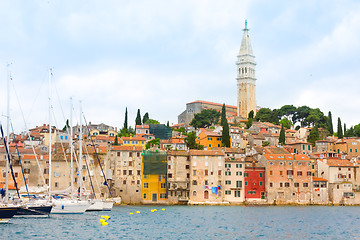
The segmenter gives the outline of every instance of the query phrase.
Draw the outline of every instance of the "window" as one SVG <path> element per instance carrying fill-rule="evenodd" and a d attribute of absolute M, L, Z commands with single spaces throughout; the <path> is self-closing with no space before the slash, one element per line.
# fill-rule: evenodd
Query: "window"
<path fill-rule="evenodd" d="M 244 177 L 249 177 L 248 173 L 244 173 Z"/>
<path fill-rule="evenodd" d="M 49 169 L 44 169 L 44 174 L 49 174 Z"/>
<path fill-rule="evenodd" d="M 260 180 L 259 185 L 262 186 L 263 184 L 262 180 L 261 182 Z"/>
<path fill-rule="evenodd" d="M 187 174 L 187 178 L 190 178 L 190 174 L 188 172 Z"/>
<path fill-rule="evenodd" d="M 204 185 L 208 186 L 206 185 L 208 185 L 208 180 L 205 180 Z"/>
<path fill-rule="evenodd" d="M 171 169 L 171 165 L 168 165 L 168 169 Z"/>
<path fill-rule="evenodd" d="M 218 170 L 218 175 L 221 176 L 221 170 Z"/>
<path fill-rule="evenodd" d="M 225 175 L 227 176 L 231 176 L 231 172 L 229 171 L 225 171 Z"/>
<path fill-rule="evenodd" d="M 205 176 L 208 176 L 208 170 L 205 170 Z"/>
<path fill-rule="evenodd" d="M 259 173 L 260 178 L 264 177 L 263 176 L 263 173 Z"/>
<path fill-rule="evenodd" d="M 186 165 L 185 167 L 186 169 L 190 169 L 190 165 Z"/>
<path fill-rule="evenodd" d="M 348 174 L 349 177 L 347 178 L 351 178 L 351 174 Z"/>
<path fill-rule="evenodd" d="M 143 196 L 144 199 L 148 198 L 147 197 L 146 193 L 144 193 Z"/>
<path fill-rule="evenodd" d="M 208 137 L 208 140 L 211 141 L 212 141 L 212 137 Z"/>
<path fill-rule="evenodd" d="M 196 176 L 196 170 L 193 170 L 193 175 Z"/>
<path fill-rule="evenodd" d="M 293 175 L 293 170 L 287 170 L 287 175 Z"/>
<path fill-rule="evenodd" d="M 270 177 L 271 176 L 273 175 L 273 171 L 271 169 L 269 172 Z"/>
<path fill-rule="evenodd" d="M 58 182 L 55 182 L 55 186 L 57 189 L 58 186 Z"/>
<path fill-rule="evenodd" d="M 308 187 L 308 183 L 303 183 L 303 187 Z"/>
<path fill-rule="evenodd" d="M 285 182 L 285 187 L 290 187 L 290 183 L 289 182 Z"/>
<path fill-rule="evenodd" d="M 148 188 L 148 183 L 144 183 L 144 188 Z"/>
<path fill-rule="evenodd" d="M 280 171 L 280 176 L 283 176 L 283 171 Z"/>
<path fill-rule="evenodd" d="M 225 164 L 225 168 L 231 168 L 231 164 Z"/>
<path fill-rule="evenodd" d="M 270 187 L 273 187 L 273 183 L 271 181 L 270 183 Z"/>
<path fill-rule="evenodd" d="M 127 175 L 127 170 L 123 170 L 123 175 Z"/>
<path fill-rule="evenodd" d="M 280 187 L 283 187 L 283 183 L 281 181 L 280 183 Z"/>
<path fill-rule="evenodd" d="M 248 182 L 246 180 L 245 182 L 245 186 L 248 186 Z"/>
<path fill-rule="evenodd" d="M 147 179 L 147 175 L 143 175 L 144 179 Z"/>
<path fill-rule="evenodd" d="M 126 184 L 126 180 L 123 180 L 123 184 L 125 185 Z"/>
<path fill-rule="evenodd" d="M 302 176 L 302 171 L 297 171 L 297 176 Z"/>
<path fill-rule="evenodd" d="M 294 187 L 299 187 L 299 183 L 294 183 Z"/>
<path fill-rule="evenodd" d="M 137 184 L 140 184 L 140 180 L 137 180 Z"/>
<path fill-rule="evenodd" d="M 192 185 L 197 185 L 197 181 L 195 180 L 193 180 L 192 183 Z"/>
<path fill-rule="evenodd" d="M 226 180 L 225 183 L 226 185 L 230 185 L 231 183 L 231 181 L 230 180 Z"/>
<path fill-rule="evenodd" d="M 193 191 L 193 196 L 196 196 L 197 194 L 197 192 L 195 191 Z"/>
<path fill-rule="evenodd" d="M 229 190 L 225 190 L 225 195 L 231 195 L 231 191 Z"/>
<path fill-rule="evenodd" d="M 307 171 L 307 176 L 312 176 L 311 171 Z"/>
<path fill-rule="evenodd" d="M 132 170 L 129 170 L 129 175 L 132 175 Z"/>
<path fill-rule="evenodd" d="M 238 191 L 234 191 L 234 196 L 236 197 L 240 197 L 240 192 L 242 191 L 236 190 Z"/>
<path fill-rule="evenodd" d="M 242 164 L 236 164 L 236 168 L 242 168 Z"/>
<path fill-rule="evenodd" d="M 132 152 L 129 152 L 129 157 L 132 157 Z"/>
<path fill-rule="evenodd" d="M 161 193 L 160 196 L 160 198 L 166 198 L 166 193 Z"/>
<path fill-rule="evenodd" d="M 209 148 L 211 148 L 211 144 L 209 144 Z"/>
<path fill-rule="evenodd" d="M 137 152 L 137 157 L 140 157 L 140 152 Z"/>
<path fill-rule="evenodd" d="M 236 174 L 238 176 L 242 176 L 242 172 L 241 171 L 237 171 Z"/>
<path fill-rule="evenodd" d="M 28 173 L 30 173 L 30 169 L 24 169 L 24 173 L 30 174 Z"/>
<path fill-rule="evenodd" d="M 166 188 L 166 184 L 165 183 L 161 183 L 161 188 Z"/>
<path fill-rule="evenodd" d="M 120 152 L 117 152 L 117 156 L 120 157 Z"/>

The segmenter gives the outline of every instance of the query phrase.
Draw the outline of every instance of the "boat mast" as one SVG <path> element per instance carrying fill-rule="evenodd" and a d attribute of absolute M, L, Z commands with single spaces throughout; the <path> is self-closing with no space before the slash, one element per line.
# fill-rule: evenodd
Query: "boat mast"
<path fill-rule="evenodd" d="M 82 140 L 83 136 L 82 129 L 82 112 L 81 101 L 79 102 L 80 106 L 80 121 L 79 126 L 80 124 L 79 141 L 79 170 L 80 188 L 80 198 L 81 200 L 82 192 L 83 183 L 82 174 L 82 163 L 83 159 L 82 148 Z"/>
<path fill-rule="evenodd" d="M 10 136 L 9 137 L 10 121 L 10 83 L 11 75 L 9 70 L 10 64 L 7 64 L 7 133 L 6 131 L 7 142 L 9 142 Z M 7 162 L 6 160 L 6 167 L 5 186 L 5 197 L 4 202 L 7 203 L 9 198 L 8 192 L 9 188 L 8 186 L 9 182 L 9 163 L 10 159 L 9 158 Z M 7 151 L 9 151 L 9 145 L 7 145 Z M 7 156 L 8 157 L 11 155 Z"/>
<path fill-rule="evenodd" d="M 49 72 L 49 191 L 49 196 L 51 199 L 51 176 L 52 171 L 51 167 L 52 153 L 52 131 L 51 122 L 51 107 L 52 109 L 51 102 L 51 86 L 52 74 L 52 70 L 50 67 Z"/>
<path fill-rule="evenodd" d="M 72 98 L 70 98 L 70 103 L 71 107 L 70 112 L 70 134 L 69 139 L 70 149 L 70 153 L 71 161 L 70 166 L 71 184 L 71 199 L 73 199 L 73 138 L 72 140 L 73 134 L 72 116 L 72 107 L 73 109 L 72 102 Z"/>

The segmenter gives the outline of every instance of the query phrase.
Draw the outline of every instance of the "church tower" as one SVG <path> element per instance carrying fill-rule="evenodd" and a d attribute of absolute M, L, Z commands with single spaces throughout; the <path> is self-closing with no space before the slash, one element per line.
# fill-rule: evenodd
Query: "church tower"
<path fill-rule="evenodd" d="M 248 118 L 248 114 L 252 109 L 254 112 L 254 116 L 256 113 L 256 106 L 255 83 L 256 80 L 255 75 L 255 67 L 256 65 L 250 41 L 249 33 L 249 29 L 247 27 L 247 20 L 245 20 L 245 26 L 241 45 L 236 64 L 237 68 L 237 77 L 238 101 L 237 105 L 238 109 L 238 116 L 242 118 Z"/>

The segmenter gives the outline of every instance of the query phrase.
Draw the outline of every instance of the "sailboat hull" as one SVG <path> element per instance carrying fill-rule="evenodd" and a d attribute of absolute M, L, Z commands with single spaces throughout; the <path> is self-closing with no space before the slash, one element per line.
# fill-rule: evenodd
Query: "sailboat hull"
<path fill-rule="evenodd" d="M 0 223 L 6 223 L 16 214 L 19 209 L 18 207 L 0 207 Z"/>
<path fill-rule="evenodd" d="M 54 203 L 54 205 L 51 212 L 53 214 L 81 214 L 83 213 L 89 208 L 90 204 L 86 201 L 66 200 L 55 200 Z"/>
<path fill-rule="evenodd" d="M 53 206 L 30 206 L 28 207 L 20 208 L 14 217 L 49 217 L 50 214 Z"/>

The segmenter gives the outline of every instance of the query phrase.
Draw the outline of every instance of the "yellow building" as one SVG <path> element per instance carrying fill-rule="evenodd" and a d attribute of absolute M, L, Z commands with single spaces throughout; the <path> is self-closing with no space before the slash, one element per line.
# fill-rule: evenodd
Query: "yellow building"
<path fill-rule="evenodd" d="M 126 137 L 122 137 L 123 145 L 124 146 L 142 146 L 144 150 L 145 149 L 146 143 L 146 139 L 143 137 L 135 135 L 135 136 Z"/>
<path fill-rule="evenodd" d="M 207 129 L 201 128 L 200 127 L 200 132 L 198 135 L 197 140 L 198 144 L 203 145 L 205 150 L 210 150 L 215 147 L 215 148 L 223 146 L 222 145 L 222 135 L 220 134 Z"/>
<path fill-rule="evenodd" d="M 164 151 L 152 151 L 143 151 L 143 164 L 142 187 L 142 193 L 141 200 L 142 198 L 142 203 L 147 204 L 152 204 L 156 203 L 163 204 L 168 202 L 167 195 L 167 153 Z"/>

